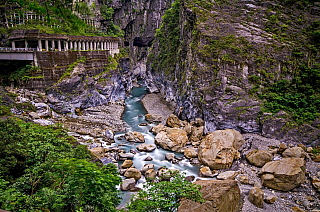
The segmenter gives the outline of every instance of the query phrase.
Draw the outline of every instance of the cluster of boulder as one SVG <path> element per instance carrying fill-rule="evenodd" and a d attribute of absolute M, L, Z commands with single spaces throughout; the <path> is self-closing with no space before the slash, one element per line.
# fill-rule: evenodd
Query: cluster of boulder
<path fill-rule="evenodd" d="M 203 182 L 199 179 L 194 183 L 201 184 L 205 188 L 212 185 L 210 183 L 216 184 L 223 180 L 228 184 L 228 188 L 237 181 L 242 185 L 253 186 L 248 194 L 248 200 L 258 207 L 263 208 L 265 202 L 272 205 L 278 197 L 274 195 L 265 195 L 262 189 L 262 186 L 272 189 L 285 192 L 290 191 L 298 187 L 306 181 L 306 160 L 310 160 L 317 161 L 318 156 L 312 153 L 312 147 L 307 148 L 301 144 L 297 146 L 289 145 L 282 143 L 276 146 L 266 146 L 266 148 L 248 150 L 243 147 L 246 142 L 242 135 L 237 131 L 232 129 L 220 130 L 208 133 L 204 136 L 204 123 L 200 118 L 190 123 L 180 120 L 174 115 L 170 115 L 165 125 L 159 124 L 150 130 L 156 135 L 154 143 L 162 148 L 176 152 L 180 152 L 192 162 L 197 161 L 203 165 L 200 170 L 199 177 L 206 178 L 211 178 L 216 177 L 217 180 L 206 180 Z M 244 158 L 256 172 L 256 176 L 259 180 L 252 180 L 245 172 L 237 170 L 220 172 L 219 170 L 232 168 L 233 161 Z M 184 211 L 209 210 L 210 206 L 206 205 L 183 200 L 181 205 L 178 211 Z M 316 191 L 320 191 L 320 177 L 310 176 L 311 182 Z M 174 163 L 179 162 L 179 158 L 175 157 L 174 153 L 166 153 L 166 159 Z M 229 207 L 227 211 L 236 211 L 237 206 L 234 206 L 232 210 Z M 203 195 L 207 197 L 205 189 L 201 189 Z"/>
<path fill-rule="evenodd" d="M 182 121 L 176 116 L 172 114 L 168 118 L 165 125 L 160 124 L 152 128 L 151 130 L 155 135 L 155 144 L 164 149 L 176 152 L 180 152 L 193 163 L 200 163 L 208 167 L 212 170 L 230 168 L 234 160 L 240 158 L 240 154 L 238 150 L 242 145 L 245 142 L 241 135 L 238 131 L 232 129 L 222 130 L 218 130 L 214 132 L 210 132 L 206 135 L 204 135 L 204 122 L 202 119 L 198 118 L 189 123 L 186 121 Z M 178 162 L 178 160 L 168 159 L 173 162 Z"/>
<path fill-rule="evenodd" d="M 140 189 L 140 188 L 135 187 L 137 181 L 143 176 L 147 179 L 152 180 L 153 180 L 157 177 L 159 177 L 162 179 L 170 178 L 172 172 L 179 172 L 179 170 L 175 169 L 168 169 L 164 167 L 160 167 L 156 172 L 154 165 L 155 164 L 145 164 L 141 169 L 141 170 L 136 169 L 133 165 L 133 161 L 131 160 L 125 160 L 121 166 L 120 167 L 119 173 L 125 177 L 120 186 L 121 190 L 125 191 L 129 190 L 132 191 L 136 191 Z"/>

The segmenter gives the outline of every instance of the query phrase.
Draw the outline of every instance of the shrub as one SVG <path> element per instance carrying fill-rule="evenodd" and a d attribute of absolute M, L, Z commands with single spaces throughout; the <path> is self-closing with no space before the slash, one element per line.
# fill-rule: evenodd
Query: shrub
<path fill-rule="evenodd" d="M 113 164 L 101 167 L 96 164 L 89 162 L 92 157 L 86 147 L 81 145 L 76 145 L 74 138 L 69 136 L 60 126 L 50 126 L 46 127 L 31 123 L 26 123 L 17 119 L 0 120 L 0 208 L 5 210 L 16 211 L 108 211 L 114 211 L 120 200 L 116 187 L 120 182 L 120 178 Z"/>
<path fill-rule="evenodd" d="M 129 211 L 139 211 L 143 212 L 156 211 L 167 211 L 169 212 L 178 210 L 180 200 L 183 198 L 190 199 L 196 201 L 202 201 L 200 190 L 200 187 L 187 181 L 186 181 L 185 177 L 177 172 L 170 172 L 169 174 L 159 178 L 155 181 L 148 181 L 140 191 L 135 195 L 131 198 L 131 202 L 127 207 Z"/>

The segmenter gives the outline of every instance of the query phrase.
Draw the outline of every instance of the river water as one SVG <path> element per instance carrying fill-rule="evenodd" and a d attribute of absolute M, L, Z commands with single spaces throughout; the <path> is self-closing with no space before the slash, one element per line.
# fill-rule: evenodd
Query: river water
<path fill-rule="evenodd" d="M 119 146 L 120 149 L 124 149 L 128 153 L 132 148 L 138 152 L 133 159 L 133 165 L 139 170 L 146 164 L 154 164 L 156 170 L 161 166 L 165 166 L 168 168 L 174 168 L 186 173 L 186 176 L 191 175 L 198 177 L 200 166 L 190 164 L 185 158 L 177 164 L 173 164 L 165 159 L 165 154 L 171 152 L 160 148 L 155 150 L 152 152 L 140 152 L 135 148 L 142 143 L 137 143 L 129 142 L 123 139 L 119 141 L 118 137 L 123 135 L 126 133 L 117 133 L 115 137 L 115 141 L 114 146 Z M 155 135 L 151 132 L 149 132 L 150 128 L 155 125 L 141 126 L 138 125 L 142 123 L 146 123 L 145 117 L 146 111 L 141 101 L 141 100 L 148 92 L 146 88 L 141 86 L 142 87 L 134 87 L 131 92 L 130 96 L 127 97 L 125 102 L 126 104 L 124 112 L 122 118 L 128 125 L 127 131 L 136 131 L 142 133 L 145 139 L 145 143 L 150 144 L 154 144 L 154 139 Z M 125 206 L 130 199 L 132 192 L 126 191 L 121 191 L 122 201 L 118 207 L 120 208 Z M 146 182 L 145 178 L 143 177 L 137 182 L 136 186 L 142 188 L 144 182 Z M 153 157 L 153 161 L 144 161 L 147 156 Z M 179 153 L 175 153 L 177 157 L 183 157 L 183 154 Z M 119 167 L 121 164 L 119 162 Z"/>

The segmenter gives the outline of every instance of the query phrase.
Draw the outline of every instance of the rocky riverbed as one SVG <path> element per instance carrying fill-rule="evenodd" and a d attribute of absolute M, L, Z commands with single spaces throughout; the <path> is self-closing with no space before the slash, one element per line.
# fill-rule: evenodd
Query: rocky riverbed
<path fill-rule="evenodd" d="M 127 191 L 125 201 L 130 197 L 128 191 L 134 192 L 139 190 L 145 179 L 164 174 L 169 169 L 161 167 L 166 166 L 173 170 L 187 171 L 187 179 L 201 185 L 205 203 L 200 205 L 189 201 L 182 201 L 179 211 L 216 210 L 212 205 L 212 200 L 217 203 L 218 211 L 235 211 L 239 209 L 243 211 L 317 211 L 320 207 L 319 195 L 320 187 L 320 156 L 315 154 L 313 147 L 307 147 L 302 144 L 283 143 L 276 139 L 266 138 L 258 134 L 250 133 L 242 134 L 235 130 L 227 129 L 204 133 L 205 122 L 200 117 L 191 122 L 183 121 L 173 114 L 172 107 L 161 98 L 160 94 L 146 94 L 142 100 L 147 113 L 145 116 L 138 111 L 133 114 L 134 109 L 127 108 L 128 118 L 134 120 L 128 125 L 121 119 L 125 106 L 122 102 L 76 110 L 74 114 L 58 114 L 48 106 L 48 98 L 45 94 L 19 89 L 6 88 L 11 92 L 15 102 L 24 106 L 22 107 L 14 107 L 11 111 L 19 117 L 44 125 L 50 125 L 56 123 L 63 124 L 78 141 L 88 146 L 89 150 L 100 159 L 103 164 L 114 163 L 118 168 L 124 180 L 119 189 Z M 132 96 L 130 100 L 140 102 L 139 98 Z M 147 116 L 155 118 L 150 120 L 146 124 Z M 115 132 L 124 132 L 128 128 L 130 132 L 120 134 Z M 148 134 L 149 130 L 154 136 Z"/>

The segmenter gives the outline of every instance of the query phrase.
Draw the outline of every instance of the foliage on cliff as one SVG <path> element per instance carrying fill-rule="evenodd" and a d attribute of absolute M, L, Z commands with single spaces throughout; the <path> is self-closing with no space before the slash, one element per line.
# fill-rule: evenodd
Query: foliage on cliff
<path fill-rule="evenodd" d="M 121 29 L 112 23 L 113 9 L 105 5 L 97 8 L 94 3 L 90 4 L 85 1 L 59 0 L 51 1 L 29 0 L 8 0 L 5 4 L 7 20 L 10 20 L 9 25 L 9 30 L 20 29 L 39 29 L 43 32 L 61 34 L 84 35 L 100 35 L 119 36 L 123 36 Z M 95 21 L 97 14 L 96 10 L 100 11 L 101 15 L 107 23 L 107 29 L 103 32 L 90 23 L 88 22 Z M 26 20 L 26 15 L 29 11 L 34 13 L 33 19 Z M 11 24 L 16 25 L 11 28 Z M 21 24 L 22 20 L 25 22 Z"/>
<path fill-rule="evenodd" d="M 214 107 L 229 91 L 226 87 L 235 86 L 243 90 L 253 98 L 261 100 L 262 112 L 269 112 L 276 113 L 280 110 L 286 111 L 294 122 L 299 124 L 310 123 L 319 117 L 320 111 L 320 94 L 318 89 L 320 60 L 320 25 L 319 21 L 320 7 L 315 1 L 287 0 L 281 0 L 273 2 L 267 1 L 238 2 L 233 0 L 221 1 L 195 0 L 197 1 L 176 1 L 170 10 L 166 11 L 148 59 L 152 71 L 165 76 L 166 80 L 178 83 L 180 102 L 185 102 L 187 95 L 198 96 L 201 102 L 193 106 L 202 110 Z M 229 104 L 242 98 L 234 95 L 234 100 L 224 103 Z M 243 97 L 246 102 L 249 97 Z"/>
<path fill-rule="evenodd" d="M 153 67 L 157 69 L 163 69 L 167 75 L 168 74 L 174 72 L 175 65 L 178 61 L 177 53 L 179 45 L 179 37 L 180 33 L 179 24 L 179 18 L 180 2 L 181 1 L 177 0 L 173 3 L 171 8 L 167 10 L 162 18 L 162 23 L 159 29 L 156 30 L 155 38 L 159 40 L 158 49 L 159 53 L 154 60 Z"/>
<path fill-rule="evenodd" d="M 7 119 L 0 121 L 0 159 L 0 208 L 12 211 L 115 211 L 115 207 L 119 204 L 118 190 L 114 187 L 120 183 L 120 178 L 113 164 L 101 167 L 94 163 L 90 162 L 92 158 L 85 146 L 79 145 L 58 126 L 44 127 L 31 123 L 26 123 L 20 120 Z"/>

